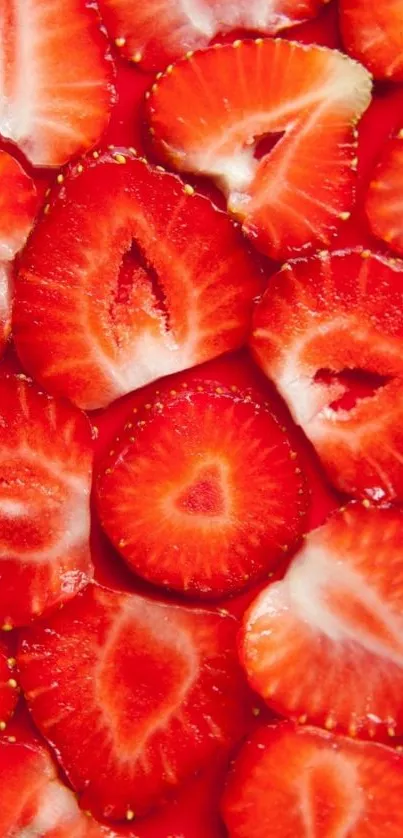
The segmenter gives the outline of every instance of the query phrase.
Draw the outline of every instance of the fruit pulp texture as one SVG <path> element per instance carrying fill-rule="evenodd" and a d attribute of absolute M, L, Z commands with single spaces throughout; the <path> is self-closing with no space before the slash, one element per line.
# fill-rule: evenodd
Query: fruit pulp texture
<path fill-rule="evenodd" d="M 359 133 L 359 156 L 357 200 L 354 210 L 334 242 L 334 249 L 359 245 L 370 247 L 379 252 L 387 252 L 385 246 L 372 237 L 364 213 L 363 202 L 375 162 L 387 138 L 403 125 L 403 85 L 376 84 L 373 102 L 361 122 Z M 188 784 L 168 806 L 150 817 L 120 829 L 119 834 L 135 838 L 224 838 L 225 832 L 220 824 L 218 803 L 226 766 L 216 766 Z M 253 364 L 244 350 L 231 357 L 230 362 L 219 359 L 191 373 L 196 377 L 208 371 L 209 377 L 225 375 L 225 383 L 249 386 L 257 385 L 278 408 L 291 432 L 296 447 L 301 451 L 312 494 L 308 528 L 320 525 L 330 510 L 340 505 L 340 498 L 328 486 L 312 449 L 292 423 L 270 384 Z M 134 66 L 117 59 L 119 100 L 105 139 L 106 144 L 135 147 L 139 154 L 147 154 L 147 145 L 142 118 L 143 97 L 153 80 L 153 74 L 141 72 Z M 146 584 L 134 579 L 107 541 L 94 519 L 92 538 L 96 577 L 101 583 L 127 590 L 149 590 Z M 336 6 L 333 0 L 316 20 L 295 28 L 281 36 L 306 43 L 316 43 L 335 48 L 341 48 Z M 96 443 L 97 455 L 100 459 L 108 449 L 122 420 L 144 397 L 144 389 L 126 397 L 105 410 L 90 417 L 100 432 Z M 257 592 L 256 588 L 242 596 L 219 604 L 239 617 Z M 204 180 L 193 179 L 192 184 L 224 208 L 224 199 L 216 189 Z M 10 727 L 10 733 L 27 734 L 29 724 L 25 712 L 20 711 Z M 41 195 L 56 176 L 45 170 L 33 173 Z M 251 718 L 251 729 L 256 723 L 258 710 L 260 722 L 270 716 L 257 700 L 255 714 Z M 16 370 L 18 366 L 11 347 L 1 367 Z M 239 33 L 233 33 L 226 41 L 233 40 Z"/>

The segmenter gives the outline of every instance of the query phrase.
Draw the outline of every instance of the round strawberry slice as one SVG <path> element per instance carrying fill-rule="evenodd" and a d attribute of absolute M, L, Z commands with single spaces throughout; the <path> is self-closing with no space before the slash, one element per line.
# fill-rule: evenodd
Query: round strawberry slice
<path fill-rule="evenodd" d="M 93 576 L 89 545 L 89 531 L 90 527 L 89 500 L 91 485 L 92 447 L 91 430 L 87 418 L 73 406 L 44 394 L 28 379 L 21 375 L 9 376 L 0 377 L 0 624 L 6 629 L 29 622 L 31 618 L 71 598 Z"/>
<path fill-rule="evenodd" d="M 230 838 L 314 838 L 371 838 L 378 835 L 384 838 L 396 838 L 403 833 L 403 817 L 401 803 L 403 791 L 403 757 L 392 750 L 379 744 L 352 741 L 344 737 L 309 728 L 298 728 L 289 722 L 273 726 L 262 726 L 243 747 L 230 773 L 224 796 L 222 807 Z"/>
<path fill-rule="evenodd" d="M 366 212 L 373 234 L 381 239 L 399 254 L 403 256 L 403 223 L 402 219 L 403 207 L 402 191 L 403 187 L 403 129 L 387 143 L 377 166 L 370 184 L 366 200 Z"/>
<path fill-rule="evenodd" d="M 24 254 L 16 285 L 16 300 L 14 310 L 14 333 L 17 349 L 25 367 L 51 392 L 64 395 L 86 409 L 97 408 L 155 379 L 195 365 L 244 344 L 249 330 L 253 301 L 262 288 L 261 275 L 239 232 L 225 214 L 174 176 L 152 168 L 128 151 L 107 151 L 100 157 L 98 153 L 72 168 L 51 201 L 49 209 L 37 225 Z"/>
<path fill-rule="evenodd" d="M 0 134 L 17 145 L 34 166 L 59 166 L 78 153 L 92 147 L 99 139 L 108 124 L 111 110 L 115 100 L 113 64 L 108 42 L 101 28 L 99 14 L 94 3 L 88 0 L 0 0 L 0 73 L 2 81 L 2 96 L 0 104 Z"/>
<path fill-rule="evenodd" d="M 289 438 L 270 411 L 269 406 L 256 400 L 253 393 L 233 391 L 221 386 L 183 382 L 179 391 L 167 390 L 130 418 L 101 471 L 98 481 L 98 508 L 104 528 L 131 568 L 151 582 L 192 595 L 217 596 L 233 593 L 271 571 L 302 534 L 307 503 L 307 488 Z"/>
<path fill-rule="evenodd" d="M 241 29 L 272 34 L 316 16 L 327 0 L 301 0 L 296 5 L 295 0 L 275 0 L 262 4 L 261 0 L 240 0 L 236 3 L 231 0 L 198 0 L 197 4 L 191 3 L 179 3 L 174 0 L 149 0 L 146 4 L 136 3 L 131 0 L 101 0 L 103 18 L 110 34 L 122 55 L 135 63 L 150 69 L 164 69 L 168 64 L 184 55 L 189 51 L 205 47 L 215 35 L 237 29 Z"/>
<path fill-rule="evenodd" d="M 63 785 L 57 775 L 55 767 L 47 751 L 37 743 L 10 742 L 2 740 L 0 744 L 0 779 L 1 785 L 0 834 L 4 838 L 116 838 L 116 834 L 108 828 L 97 823 L 79 808 L 74 793 Z"/>
<path fill-rule="evenodd" d="M 351 208 L 356 177 L 356 143 L 353 127 L 370 103 L 371 78 L 363 67 L 336 51 L 316 46 L 304 46 L 284 40 L 260 39 L 213 47 L 180 61 L 154 84 L 149 95 L 149 121 L 156 153 L 176 169 L 211 176 L 225 193 L 229 210 L 242 220 L 244 230 L 258 248 L 276 260 L 291 252 L 305 250 L 321 242 L 327 244 Z"/>
<path fill-rule="evenodd" d="M 337 727 L 351 735 L 385 737 L 403 733 L 403 553 L 402 541 L 403 511 L 389 507 L 370 507 L 366 501 L 352 503 L 332 516 L 327 523 L 307 536 L 304 545 L 291 564 L 283 580 L 270 586 L 258 596 L 245 617 L 241 642 L 241 655 L 252 686 L 278 711 L 293 718 L 308 720 L 330 729 Z"/>
<path fill-rule="evenodd" d="M 67 606 L 41 625 L 37 624 L 23 636 L 19 659 L 22 686 L 36 725 L 51 743 L 75 791 L 83 792 L 82 805 L 107 818 L 118 819 L 143 813 L 164 799 L 165 795 L 244 733 L 244 688 L 235 648 L 237 621 L 230 616 L 158 602 L 135 594 L 120 593 L 90 585 Z"/>
<path fill-rule="evenodd" d="M 342 491 L 355 496 L 367 496 L 374 500 L 403 498 L 403 264 L 362 250 L 323 254 L 309 260 L 300 260 L 288 265 L 273 277 L 256 314 L 251 344 L 255 358 L 286 400 L 296 422 L 300 424 L 318 452 L 332 482 Z"/>
<path fill-rule="evenodd" d="M 349 53 L 363 63 L 373 74 L 375 78 L 403 82 L 403 44 L 402 9 L 401 0 L 340 0 L 339 8 L 340 12 L 340 26 L 345 46 Z"/>
<path fill-rule="evenodd" d="M 15 659 L 11 657 L 10 651 L 4 640 L 0 640 L 0 731 L 4 730 L 8 721 L 12 715 L 17 704 L 19 694 L 17 681 L 14 676 Z"/>

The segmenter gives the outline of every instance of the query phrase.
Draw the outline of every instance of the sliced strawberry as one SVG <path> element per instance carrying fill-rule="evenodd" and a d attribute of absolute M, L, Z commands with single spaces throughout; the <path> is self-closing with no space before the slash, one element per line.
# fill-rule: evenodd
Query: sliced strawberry
<path fill-rule="evenodd" d="M 0 381 L 0 624 L 5 628 L 24 624 L 44 611 L 71 598 L 87 582 L 93 571 L 89 549 L 89 498 L 91 483 L 91 430 L 86 417 L 69 404 L 54 399 L 41 392 L 24 376 L 3 376 Z"/>
<path fill-rule="evenodd" d="M 310 533 L 282 581 L 270 586 L 258 596 L 245 618 L 241 642 L 241 654 L 252 686 L 278 711 L 293 718 L 303 718 L 331 729 L 337 727 L 354 735 L 385 737 L 403 733 L 403 706 L 401 698 L 403 687 L 403 565 L 402 539 L 403 511 L 389 507 L 372 507 L 353 502 L 332 516 L 325 525 Z"/>
<path fill-rule="evenodd" d="M 314 17 L 328 0 L 303 0 L 296 4 L 294 0 L 274 0 L 262 4 L 261 0 L 240 0 L 236 3 L 231 0 L 191 0 L 185 3 L 172 0 L 150 0 L 146 3 L 137 3 L 132 0 L 101 0 L 102 13 L 109 32 L 123 56 L 150 69 L 162 69 L 191 50 L 205 47 L 216 34 L 242 29 L 271 34 Z"/>
<path fill-rule="evenodd" d="M 16 286 L 14 330 L 17 349 L 24 365 L 50 391 L 64 395 L 86 409 L 104 406 L 116 398 L 155 379 L 195 365 L 243 344 L 249 332 L 254 297 L 262 288 L 261 276 L 251 256 L 246 252 L 242 237 L 227 216 L 172 175 L 149 167 L 144 161 L 136 160 L 132 152 L 111 152 L 91 157 L 74 168 L 51 203 L 50 210 L 37 225 L 24 254 Z"/>
<path fill-rule="evenodd" d="M 403 130 L 386 144 L 380 160 L 374 171 L 374 175 L 369 187 L 366 202 L 366 212 L 373 233 L 388 244 L 396 252 L 403 255 L 403 222 L 402 218 L 403 208 L 402 192 L 403 188 Z"/>
<path fill-rule="evenodd" d="M 12 314 L 11 310 L 12 298 L 12 275 L 13 271 L 12 264 L 7 261 L 4 262 L 0 261 L 0 357 L 3 355 L 11 332 L 11 318 Z"/>
<path fill-rule="evenodd" d="M 364 68 L 336 51 L 314 46 L 307 47 L 284 40 L 260 40 L 211 48 L 179 62 L 171 72 L 168 68 L 149 93 L 149 120 L 156 152 L 177 169 L 211 175 L 225 192 L 229 209 L 243 221 L 243 229 L 258 247 L 275 259 L 291 251 L 299 251 L 319 242 L 328 242 L 351 206 L 355 181 L 356 153 L 353 127 L 370 102 L 371 79 Z"/>
<path fill-rule="evenodd" d="M 74 793 L 62 784 L 57 775 L 53 762 L 44 748 L 37 744 L 18 743 L 0 740 L 0 779 L 1 785 L 0 832 L 2 838 L 103 838 L 114 838 L 115 834 L 106 827 L 100 825 L 79 809 Z"/>
<path fill-rule="evenodd" d="M 403 263 L 364 251 L 358 250 L 330 254 L 325 252 L 310 260 L 299 260 L 287 266 L 272 278 L 256 314 L 251 344 L 255 358 L 287 402 L 296 422 L 300 424 L 320 455 L 332 482 L 341 490 L 356 496 L 367 496 L 374 500 L 403 498 L 403 361 L 402 348 L 403 326 Z"/>
<path fill-rule="evenodd" d="M 12 260 L 25 243 L 32 226 L 38 207 L 38 198 L 34 181 L 26 173 L 18 161 L 5 151 L 0 151 L 0 260 Z"/>
<path fill-rule="evenodd" d="M 384 838 L 396 838 L 403 833 L 403 816 L 401 802 L 403 791 L 403 757 L 390 749 L 373 743 L 354 742 L 344 737 L 309 728 L 297 727 L 290 723 L 262 726 L 243 747 L 231 771 L 223 801 L 223 812 L 230 838 L 305 838 L 367 838 L 380 835 Z"/>
<path fill-rule="evenodd" d="M 377 79 L 385 79 L 397 81 L 403 81 L 403 20 L 401 0 L 340 0 L 340 25 L 345 46 L 349 53 L 363 63 Z"/>
<path fill-rule="evenodd" d="M 4 730 L 7 722 L 13 714 L 18 700 L 18 685 L 14 675 L 14 671 L 15 660 L 11 656 L 8 646 L 5 641 L 0 640 L 0 731 Z"/>
<path fill-rule="evenodd" d="M 255 393 L 201 383 L 181 383 L 177 392 L 171 379 L 168 387 L 128 420 L 101 471 L 98 482 L 98 505 L 101 521 L 109 537 L 133 570 L 151 582 L 192 595 L 215 597 L 242 589 L 271 571 L 302 534 L 307 506 L 307 486 L 288 436 L 271 412 L 269 404 L 258 401 Z"/>
<path fill-rule="evenodd" d="M 2 82 L 2 99 L 0 107 L 0 134 L 18 145 L 35 166 L 58 166 L 67 161 L 72 155 L 90 147 L 98 141 L 109 120 L 110 110 L 115 98 L 113 83 L 113 66 L 106 37 L 100 26 L 100 20 L 94 4 L 88 0 L 0 0 L 0 63 Z"/>
<path fill-rule="evenodd" d="M 83 792 L 82 805 L 112 820 L 143 813 L 163 799 L 167 793 L 243 734 L 245 705 L 243 681 L 237 660 L 235 647 L 236 619 L 221 614 L 163 603 L 132 594 L 119 593 L 91 585 L 62 610 L 24 635 L 19 660 L 22 685 L 35 722 L 51 743 L 74 788 Z"/>

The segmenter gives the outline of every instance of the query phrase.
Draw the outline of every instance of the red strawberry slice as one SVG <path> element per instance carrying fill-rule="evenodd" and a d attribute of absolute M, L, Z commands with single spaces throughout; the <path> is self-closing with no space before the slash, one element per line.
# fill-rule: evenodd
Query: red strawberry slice
<path fill-rule="evenodd" d="M 174 2 L 170 0 L 152 0 L 145 4 L 135 3 L 130 0 L 101 0 L 102 13 L 109 32 L 123 56 L 150 69 L 164 69 L 168 64 L 184 55 L 189 51 L 205 47 L 215 35 L 237 29 L 243 29 L 270 34 L 274 34 L 283 29 L 297 24 L 318 14 L 326 0 L 303 0 L 297 4 L 292 0 L 274 0 L 262 4 L 261 0 L 239 0 L 236 4 L 231 0 L 199 0 L 191 2 Z"/>
<path fill-rule="evenodd" d="M 99 153 L 74 167 L 51 202 L 50 210 L 37 225 L 24 254 L 16 286 L 14 329 L 17 349 L 25 367 L 50 391 L 67 396 L 81 407 L 91 409 L 107 405 L 110 401 L 157 378 L 193 366 L 243 344 L 248 336 L 254 297 L 262 290 L 261 276 L 252 257 L 246 252 L 241 234 L 224 213 L 179 180 L 136 159 L 131 151 L 108 151 L 99 158 Z"/>
<path fill-rule="evenodd" d="M 236 657 L 235 644 L 237 621 L 221 614 L 163 603 L 132 594 L 119 593 L 91 585 L 61 611 L 24 634 L 19 660 L 22 685 L 35 722 L 51 743 L 74 788 L 83 794 L 82 805 L 108 818 L 117 819 L 143 813 L 163 799 L 165 795 L 243 734 L 245 705 L 243 681 Z"/>
<path fill-rule="evenodd" d="M 18 699 L 18 685 L 13 672 L 15 661 L 11 656 L 8 646 L 5 641 L 0 640 L 0 731 L 4 730 L 7 722 L 14 712 Z"/>
<path fill-rule="evenodd" d="M 178 392 L 172 378 L 165 390 L 130 416 L 101 470 L 98 481 L 98 509 L 104 529 L 132 569 L 154 584 L 165 586 L 193 596 L 217 596 L 233 593 L 270 573 L 302 534 L 307 506 L 307 487 L 289 437 L 266 405 L 252 392 L 203 383 L 181 381 Z"/>
<path fill-rule="evenodd" d="M 34 221 L 38 206 L 38 198 L 34 181 L 26 173 L 18 161 L 5 151 L 0 151 L 0 260 L 12 260 L 25 243 Z"/>
<path fill-rule="evenodd" d="M 258 596 L 245 618 L 241 643 L 242 658 L 252 686 L 278 711 L 293 718 L 307 719 L 328 729 L 339 728 L 350 733 L 379 738 L 403 733 L 403 588 L 402 511 L 391 507 L 370 507 L 353 501 L 346 508 L 335 513 L 326 524 L 308 535 L 304 545 L 290 566 L 283 580 L 270 586 Z"/>
<path fill-rule="evenodd" d="M 0 833 L 3 838 L 103 838 L 115 838 L 116 834 L 95 821 L 79 809 L 74 793 L 62 784 L 57 775 L 53 762 L 44 748 L 37 744 L 15 743 L 2 740 L 0 744 L 0 780 L 1 784 Z"/>
<path fill-rule="evenodd" d="M 156 153 L 178 169 L 212 176 L 227 196 L 228 208 L 242 220 L 244 230 L 256 246 L 274 258 L 329 240 L 351 207 L 356 176 L 356 146 L 353 127 L 370 102 L 371 81 L 366 69 L 336 51 L 314 46 L 307 47 L 284 40 L 245 41 L 206 50 L 179 62 L 170 72 L 170 67 L 153 86 L 149 96 L 149 123 L 153 134 Z"/>
<path fill-rule="evenodd" d="M 262 726 L 244 746 L 231 771 L 223 801 L 223 812 L 230 838 L 307 838 L 354 838 L 370 838 L 381 834 L 383 838 L 397 838 L 403 831 L 403 817 L 401 803 L 403 788 L 403 757 L 390 749 L 373 743 L 355 742 L 343 737 L 310 728 L 298 728 L 289 722 L 273 726 Z"/>
<path fill-rule="evenodd" d="M 88 582 L 92 569 L 89 547 L 89 497 L 91 485 L 91 430 L 86 417 L 70 405 L 41 393 L 25 376 L 3 376 L 0 381 L 0 625 L 6 628 L 27 623 L 31 618 L 69 599 Z"/>
<path fill-rule="evenodd" d="M 11 323 L 12 287 L 12 274 L 13 270 L 11 262 L 0 262 L 0 357 L 4 354 L 11 331 Z"/>
<path fill-rule="evenodd" d="M 100 26 L 100 20 L 94 4 L 88 0 L 21 0 L 0 0 L 0 31 L 2 47 L 0 58 L 2 82 L 2 99 L 0 109 L 0 132 L 2 136 L 16 143 L 33 164 L 39 166 L 59 166 L 73 155 L 96 144 L 108 123 L 110 111 L 115 98 L 113 83 L 113 66 L 106 37 Z"/>
<path fill-rule="evenodd" d="M 373 74 L 378 79 L 386 79 L 396 81 L 403 81 L 403 44 L 402 9 L 401 0 L 340 0 L 340 23 L 343 40 L 346 48 L 350 54 L 362 62 Z"/>
<path fill-rule="evenodd" d="M 295 261 L 273 277 L 256 314 L 251 344 L 255 358 L 286 400 L 296 422 L 300 424 L 320 455 L 332 482 L 341 490 L 356 496 L 367 496 L 374 500 L 403 498 L 403 365 L 402 348 L 403 326 L 403 264 L 362 250 L 332 253 L 323 253 L 313 259 Z"/>
<path fill-rule="evenodd" d="M 402 195 L 403 185 L 403 130 L 386 144 L 380 160 L 374 171 L 373 179 L 370 184 L 366 200 L 366 212 L 373 234 L 384 241 L 399 254 L 403 255 L 403 223 L 402 219 L 403 205 Z"/>

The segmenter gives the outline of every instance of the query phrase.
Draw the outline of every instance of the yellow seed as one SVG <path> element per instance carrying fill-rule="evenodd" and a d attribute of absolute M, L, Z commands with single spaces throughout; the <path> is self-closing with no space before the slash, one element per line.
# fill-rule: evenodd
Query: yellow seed
<path fill-rule="evenodd" d="M 6 623 L 2 625 L 2 630 L 6 632 L 12 631 L 13 627 L 11 624 L 7 623 Z"/>
<path fill-rule="evenodd" d="M 122 154 L 118 153 L 114 155 L 114 160 L 119 164 L 125 164 L 126 162 L 126 157 Z"/>
<path fill-rule="evenodd" d="M 126 811 L 126 818 L 128 821 L 132 821 L 134 819 L 135 815 L 134 811 L 130 809 Z"/>
<path fill-rule="evenodd" d="M 78 164 L 77 167 L 77 171 L 78 173 L 82 173 L 84 170 L 84 168 L 82 164 Z"/>
<path fill-rule="evenodd" d="M 8 738 L 8 742 L 11 743 L 16 743 L 16 741 L 17 741 L 15 736 L 9 736 Z"/>
<path fill-rule="evenodd" d="M 135 63 L 139 63 L 141 61 L 142 57 L 142 56 L 141 52 L 138 51 L 132 56 L 131 61 Z"/>
<path fill-rule="evenodd" d="M 399 140 L 400 139 L 403 139 L 403 129 L 400 129 L 397 136 Z"/>
<path fill-rule="evenodd" d="M 18 686 L 18 684 L 16 680 L 12 678 L 8 680 L 8 686 L 13 689 L 16 689 Z"/>
<path fill-rule="evenodd" d="M 336 723 L 330 716 L 326 718 L 325 724 L 325 728 L 330 731 L 330 730 L 334 729 Z"/>
<path fill-rule="evenodd" d="M 350 212 L 341 212 L 339 218 L 344 221 L 348 220 L 350 218 L 351 214 Z"/>
<path fill-rule="evenodd" d="M 237 48 L 241 46 L 242 42 L 242 41 L 238 39 L 233 42 L 233 47 Z"/>
<path fill-rule="evenodd" d="M 15 658 L 13 657 L 11 657 L 7 659 L 7 663 L 10 668 L 14 668 L 15 667 L 17 662 Z"/>
<path fill-rule="evenodd" d="M 348 731 L 349 735 L 353 738 L 357 735 L 357 726 L 353 723 L 352 722 L 349 726 Z"/>
<path fill-rule="evenodd" d="M 190 59 L 191 59 L 194 53 L 192 52 L 194 51 L 189 51 L 185 54 L 185 58 L 189 60 Z"/>
<path fill-rule="evenodd" d="M 184 189 L 185 194 L 186 194 L 190 196 L 194 195 L 195 191 L 193 187 L 189 184 L 185 184 Z"/>
<path fill-rule="evenodd" d="M 368 499 L 364 499 L 362 502 L 362 505 L 366 508 L 370 508 L 371 506 L 371 504 L 369 500 Z"/>
<path fill-rule="evenodd" d="M 46 204 L 43 211 L 46 216 L 49 212 L 50 210 L 50 205 L 48 204 Z"/>
<path fill-rule="evenodd" d="M 171 64 L 169 65 L 168 65 L 165 71 L 166 74 L 171 74 L 174 68 L 172 64 Z"/>
<path fill-rule="evenodd" d="M 393 727 L 389 726 L 387 729 L 388 736 L 392 738 L 395 736 L 395 729 Z"/>
<path fill-rule="evenodd" d="M 300 724 L 305 724 L 307 720 L 307 716 L 308 715 L 304 714 L 300 716 L 299 715 L 298 722 Z"/>
<path fill-rule="evenodd" d="M 367 249 L 366 249 L 361 252 L 361 257 L 365 259 L 369 258 L 371 255 L 371 251 Z"/>
<path fill-rule="evenodd" d="M 290 454 L 290 458 L 291 460 L 295 460 L 297 457 L 297 453 L 295 451 L 291 451 Z"/>
<path fill-rule="evenodd" d="M 64 175 L 60 173 L 57 177 L 57 181 L 60 185 L 64 180 Z"/>
<path fill-rule="evenodd" d="M 115 45 L 118 47 L 122 47 L 125 45 L 126 41 L 127 40 L 123 37 L 119 37 L 115 39 Z"/>
<path fill-rule="evenodd" d="M 94 159 L 98 159 L 100 155 L 98 151 L 94 151 L 93 153 L 93 157 Z"/>
<path fill-rule="evenodd" d="M 4 731 L 6 728 L 6 723 L 4 721 L 0 721 L 0 731 Z"/>

